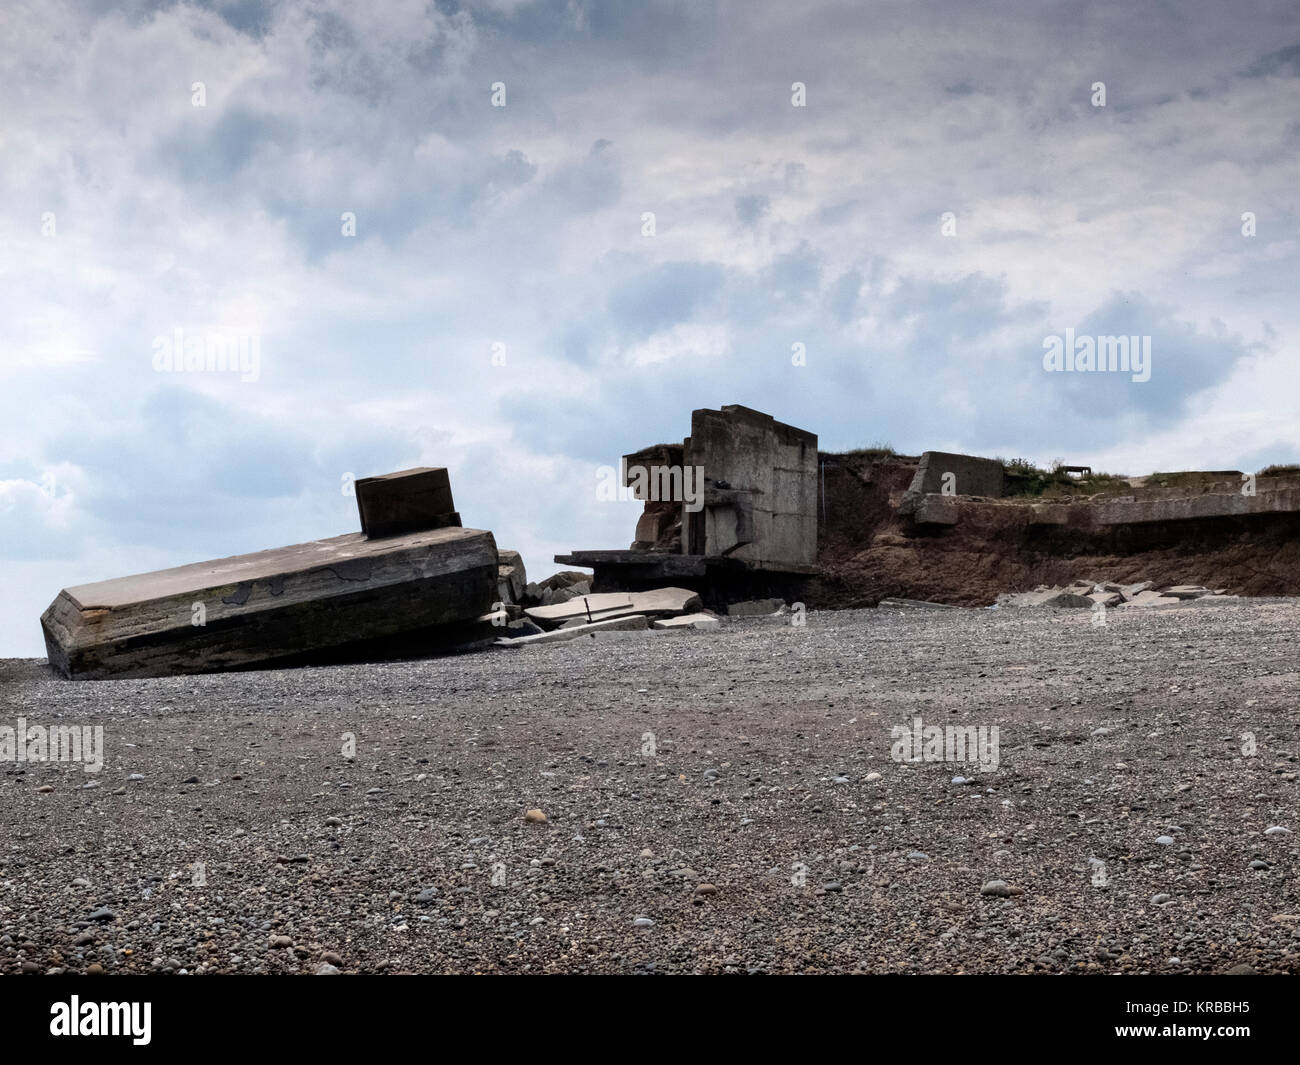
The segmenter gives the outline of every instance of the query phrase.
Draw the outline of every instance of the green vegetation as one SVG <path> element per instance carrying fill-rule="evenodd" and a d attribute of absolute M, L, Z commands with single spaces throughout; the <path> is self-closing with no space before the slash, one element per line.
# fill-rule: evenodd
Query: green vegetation
<path fill-rule="evenodd" d="M 862 457 L 878 460 L 895 456 L 897 452 L 888 444 L 881 442 L 877 442 L 869 447 L 853 449 L 844 453 L 849 456 Z"/>
<path fill-rule="evenodd" d="M 1120 494 L 1131 490 L 1127 480 L 1121 476 L 1098 472 L 1083 478 L 1072 476 L 1065 471 L 1063 460 L 1055 460 L 1050 469 L 1041 468 L 1024 459 L 999 460 L 1003 466 L 1005 478 L 1004 495 L 1012 497 L 1022 496 L 1052 498 L 1095 495 L 1104 493 Z"/>

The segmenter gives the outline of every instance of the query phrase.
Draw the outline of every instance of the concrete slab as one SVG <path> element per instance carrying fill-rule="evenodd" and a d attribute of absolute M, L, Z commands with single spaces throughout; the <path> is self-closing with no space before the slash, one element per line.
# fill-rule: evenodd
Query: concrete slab
<path fill-rule="evenodd" d="M 512 639 L 504 638 L 496 640 L 497 647 L 516 647 L 547 643 L 563 642 L 608 631 L 639 631 L 648 629 L 647 618 L 641 614 L 622 617 L 611 618 L 584 625 L 560 629 Z"/>
<path fill-rule="evenodd" d="M 750 617 L 767 616 L 775 613 L 785 606 L 785 602 L 780 599 L 763 599 L 728 604 L 727 609 L 727 615 L 733 617 Z"/>
<path fill-rule="evenodd" d="M 359 533 L 64 589 L 41 618 L 50 664 L 61 674 L 78 679 L 154 676 L 238 668 L 303 653 L 479 617 L 492 609 L 497 583 L 497 550 L 491 532 L 450 527 L 376 540 Z"/>
<path fill-rule="evenodd" d="M 659 630 L 694 629 L 707 630 L 719 630 L 722 622 L 716 617 L 703 613 L 694 613 L 670 618 L 657 619 L 653 623 L 653 628 Z"/>
<path fill-rule="evenodd" d="M 565 602 L 526 609 L 525 614 L 543 627 L 554 627 L 570 621 L 596 621 L 632 614 L 652 616 L 674 615 L 698 610 L 702 604 L 699 594 L 687 589 L 669 587 L 642 592 L 590 594 L 576 597 Z"/>

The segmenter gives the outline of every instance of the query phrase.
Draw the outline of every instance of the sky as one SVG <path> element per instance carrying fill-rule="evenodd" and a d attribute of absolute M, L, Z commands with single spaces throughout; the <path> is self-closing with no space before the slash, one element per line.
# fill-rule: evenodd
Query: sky
<path fill-rule="evenodd" d="M 1300 269 L 1300 14 L 1293 1 L 1041 3 L 595 0 L 94 2 L 6 0 L 0 17 L 0 507 L 0 657 L 44 655 L 38 617 L 62 587 L 355 531 L 350 479 L 420 465 L 447 466 L 462 520 L 523 554 L 531 578 L 553 573 L 555 552 L 629 546 L 639 505 L 599 498 L 599 470 L 639 447 L 688 436 L 692 409 L 741 403 L 818 434 L 824 451 L 885 444 L 909 455 L 930 449 L 1078 464 L 1127 475 L 1182 468 L 1245 469 L 1299 460 Z M 1073 333 L 1150 337 L 1151 375 L 1046 371 L 1045 341 Z M 243 340 L 244 372 L 185 365 L 186 344 L 218 344 Z"/>

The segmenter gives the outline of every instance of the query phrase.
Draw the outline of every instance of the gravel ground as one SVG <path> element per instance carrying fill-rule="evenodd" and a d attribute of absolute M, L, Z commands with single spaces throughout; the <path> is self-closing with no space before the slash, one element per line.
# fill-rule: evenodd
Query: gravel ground
<path fill-rule="evenodd" d="M 777 618 L 730 623 L 721 633 L 612 634 L 599 640 L 414 662 L 133 681 L 62 683 L 36 661 L 0 661 L 0 725 L 103 725 L 107 758 L 98 775 L 75 764 L 0 763 L 5 830 L 0 862 L 0 971 L 314 972 L 324 964 L 348 972 L 1229 972 L 1300 972 L 1297 665 L 1300 600 L 1251 600 L 1113 612 L 1102 629 L 1082 610 L 896 610 L 812 612 L 803 628 Z M 984 775 L 963 764 L 894 762 L 890 728 L 920 715 L 928 724 L 998 726 L 1000 767 Z M 355 760 L 343 757 L 344 733 L 355 734 Z"/>

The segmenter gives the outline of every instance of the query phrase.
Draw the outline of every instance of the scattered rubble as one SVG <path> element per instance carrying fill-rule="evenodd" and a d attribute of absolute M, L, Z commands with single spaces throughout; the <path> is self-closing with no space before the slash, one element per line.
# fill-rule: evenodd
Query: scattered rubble
<path fill-rule="evenodd" d="M 1093 609 L 1176 605 L 1200 599 L 1230 600 L 1238 597 L 1225 594 L 1225 589 L 1212 590 L 1199 585 L 1178 585 L 1159 591 L 1153 589 L 1150 581 L 1122 584 L 1111 582 L 1098 583 L 1087 580 L 1077 580 L 1065 588 L 1041 586 L 1029 592 L 1012 592 L 999 595 L 994 604 L 999 607 L 1031 607 L 1082 608 Z"/>

